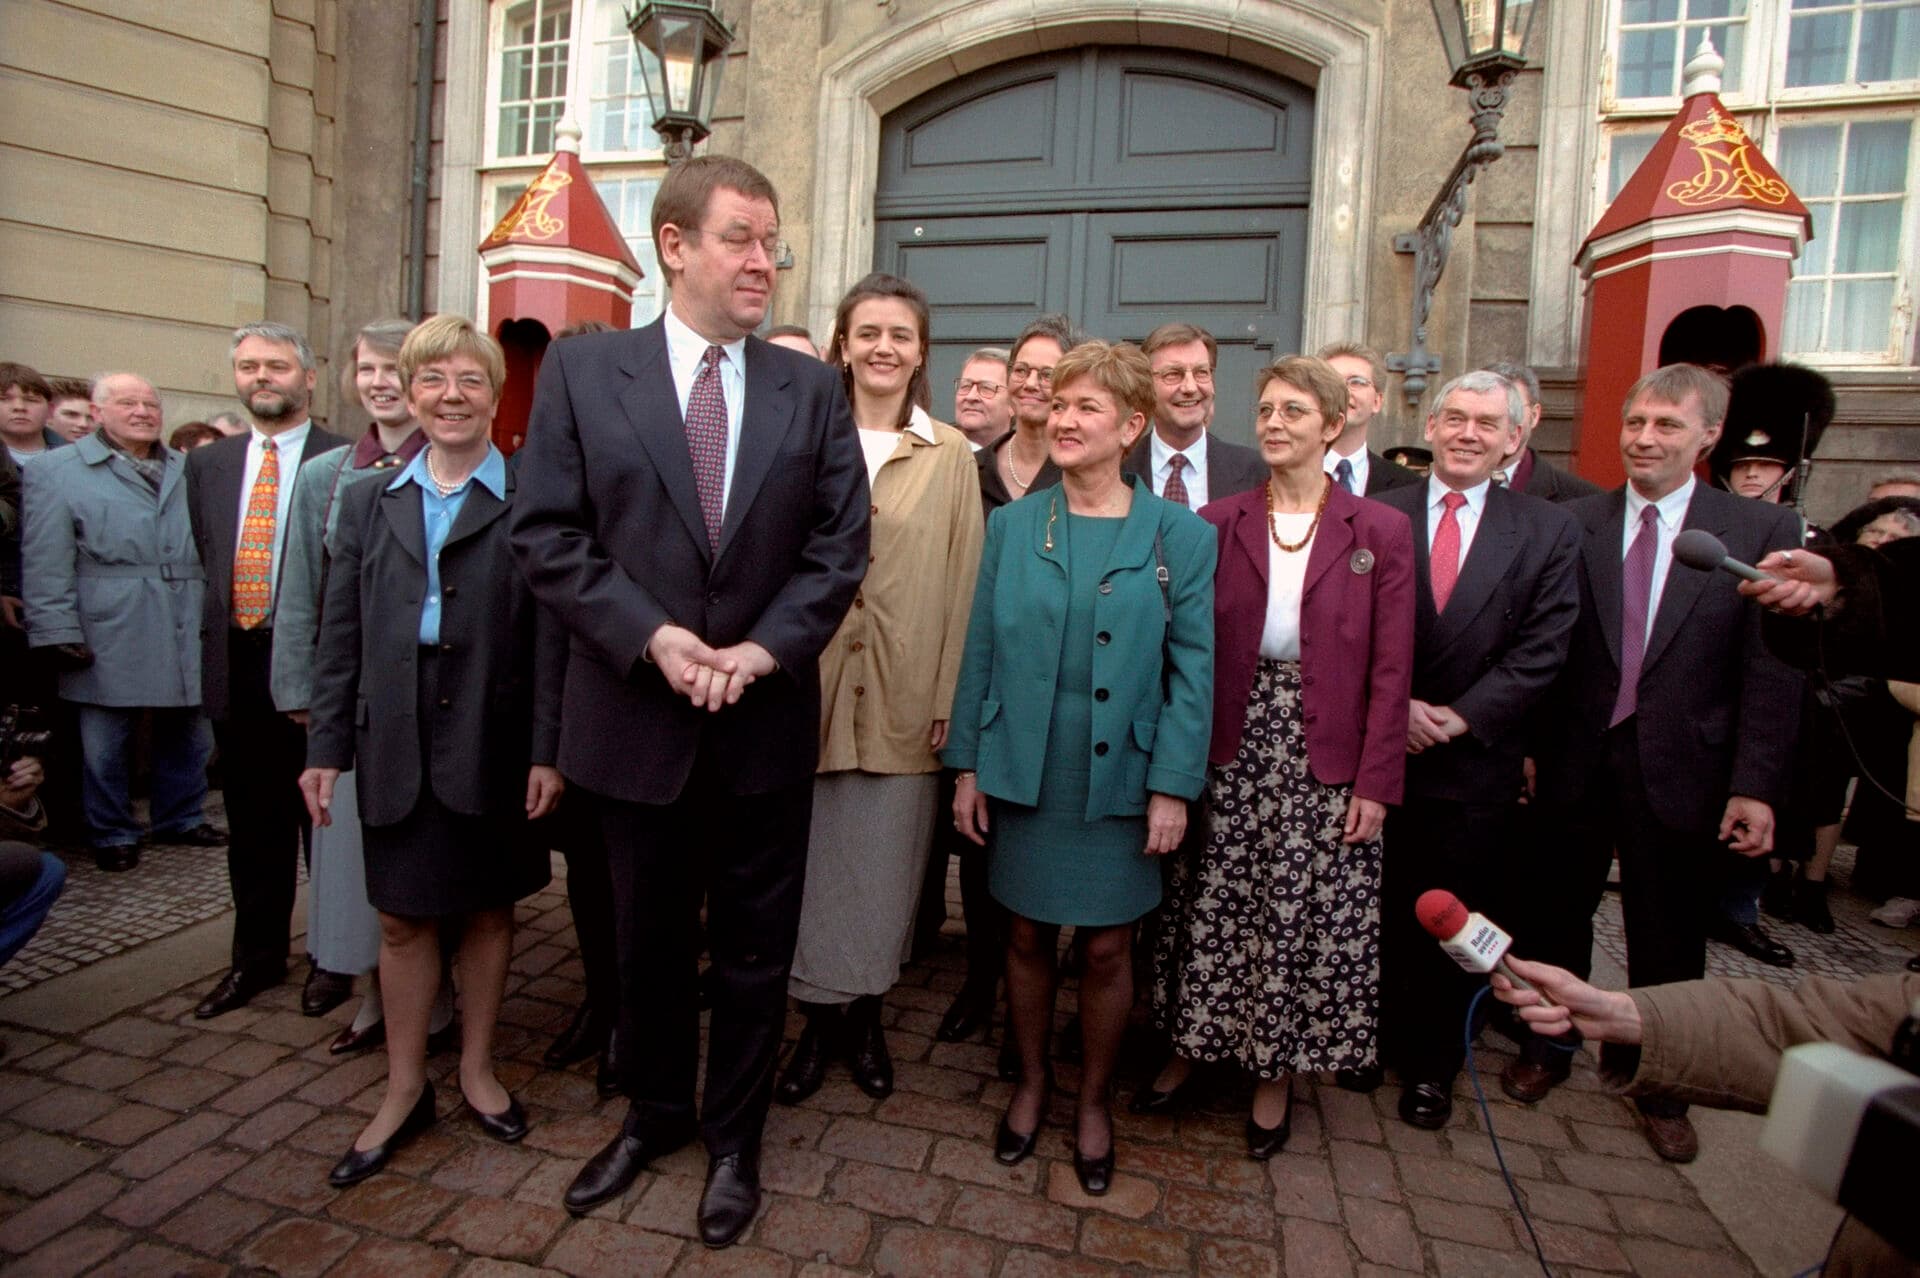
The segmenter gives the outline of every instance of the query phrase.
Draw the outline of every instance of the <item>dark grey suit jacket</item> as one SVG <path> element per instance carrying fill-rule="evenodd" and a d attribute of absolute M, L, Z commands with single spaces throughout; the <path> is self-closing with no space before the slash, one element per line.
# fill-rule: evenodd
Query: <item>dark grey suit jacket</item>
<path fill-rule="evenodd" d="M 1599 494 L 1603 490 L 1588 480 L 1551 464 L 1534 449 L 1529 448 L 1533 463 L 1524 492 L 1529 495 L 1554 503 L 1565 503 Z"/>
<path fill-rule="evenodd" d="M 816 661 L 856 596 L 868 563 L 870 499 L 864 459 L 839 375 L 821 361 L 749 337 L 744 348 L 745 401 L 737 457 L 717 555 L 710 549 L 661 321 L 635 331 L 584 335 L 549 347 L 539 374 L 511 521 L 513 548 L 537 597 L 560 619 L 570 635 L 559 757 L 562 773 L 595 793 L 624 801 L 663 804 L 678 798 L 699 755 L 713 751 L 735 793 L 762 794 L 809 777 L 817 761 L 820 692 Z M 780 668 L 718 714 L 696 709 L 642 658 L 655 631 L 669 622 L 687 628 L 715 648 L 753 639 L 774 657 Z"/>
<path fill-rule="evenodd" d="M 1799 724 L 1802 678 L 1769 650 L 1762 639 L 1761 609 L 1738 594 L 1730 574 L 1692 569 L 1675 560 L 1670 567 L 1643 659 L 1637 698 L 1637 743 L 1648 799 L 1658 818 L 1672 829 L 1713 836 L 1730 795 L 1750 796 L 1778 807 L 1784 796 Z M 1583 528 L 1579 575 L 1581 607 L 1564 671 L 1550 698 L 1540 740 L 1540 794 L 1552 802 L 1583 800 L 1600 769 L 1608 723 L 1619 686 L 1625 487 L 1565 505 Z M 1799 547 L 1802 533 L 1794 511 L 1715 490 L 1698 482 L 1682 527 L 1713 532 L 1736 560 L 1754 564 L 1772 550 Z"/>
<path fill-rule="evenodd" d="M 1207 493 L 1209 502 L 1256 489 L 1269 478 L 1270 470 L 1256 450 L 1224 440 L 1209 432 L 1207 440 Z M 1152 446 L 1150 437 L 1142 437 L 1123 462 L 1123 471 L 1139 476 L 1152 488 L 1151 461 Z"/>
<path fill-rule="evenodd" d="M 196 548 L 207 577 L 201 625 L 203 708 L 210 719 L 226 719 L 230 713 L 227 632 L 230 626 L 232 573 L 241 519 L 240 504 L 250 432 L 211 443 L 188 453 L 186 469 L 188 507 Z M 316 427 L 310 427 L 297 465 L 281 467 L 280 482 L 288 486 L 294 482 L 299 464 L 350 441 Z"/>
<path fill-rule="evenodd" d="M 1408 757 L 1408 796 L 1486 803 L 1506 803 L 1520 792 L 1526 738 L 1522 728 L 1563 667 L 1580 602 L 1576 575 L 1581 530 L 1572 515 L 1543 501 L 1499 487 L 1489 488 L 1483 513 L 1444 613 L 1435 612 L 1430 572 L 1428 488 L 1425 482 L 1392 489 L 1375 499 L 1406 514 L 1412 524 L 1415 555 L 1415 663 L 1411 695 L 1430 704 L 1452 706 L 1470 725 L 1466 735 Z"/>
<path fill-rule="evenodd" d="M 1369 465 L 1368 478 L 1364 497 L 1374 497 L 1386 491 L 1423 483 L 1423 477 L 1417 473 L 1385 458 L 1376 451 L 1368 449 Z"/>
<path fill-rule="evenodd" d="M 509 475 L 505 502 L 477 484 L 468 492 L 438 559 L 442 602 L 436 663 L 440 701 L 432 725 L 431 793 L 449 809 L 469 815 L 522 821 L 529 766 L 556 762 L 565 642 L 557 622 L 538 607 L 512 555 L 505 516 L 515 499 L 515 480 Z M 316 652 L 307 757 L 308 766 L 351 768 L 370 781 L 358 787 L 361 820 L 371 827 L 398 824 L 414 809 L 423 781 L 418 692 L 421 607 L 427 585 L 425 533 L 420 488 L 414 483 L 390 490 L 391 476 L 354 485 L 343 492 Z"/>

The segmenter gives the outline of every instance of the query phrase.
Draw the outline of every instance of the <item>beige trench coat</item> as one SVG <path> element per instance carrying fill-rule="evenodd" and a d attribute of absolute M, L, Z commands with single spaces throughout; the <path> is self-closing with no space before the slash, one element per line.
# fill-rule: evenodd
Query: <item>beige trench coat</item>
<path fill-rule="evenodd" d="M 822 707 L 819 773 L 853 770 L 882 774 L 928 774 L 940 768 L 929 739 L 932 723 L 950 718 L 984 535 L 977 468 L 964 435 L 915 409 L 915 418 L 872 484 L 870 561 L 864 582 L 840 628 L 821 655 Z"/>

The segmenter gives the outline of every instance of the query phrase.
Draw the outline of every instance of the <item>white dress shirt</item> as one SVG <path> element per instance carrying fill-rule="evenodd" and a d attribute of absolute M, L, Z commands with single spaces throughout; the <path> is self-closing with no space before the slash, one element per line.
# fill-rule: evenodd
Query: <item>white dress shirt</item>
<path fill-rule="evenodd" d="M 1682 485 L 1655 503 L 1650 503 L 1629 483 L 1626 487 L 1626 504 L 1621 551 L 1623 561 L 1640 530 L 1641 512 L 1651 504 L 1656 508 L 1656 547 L 1646 619 L 1646 638 L 1650 639 L 1665 584 L 1673 561 L 1672 544 L 1682 526 L 1697 483 L 1696 477 L 1690 474 Z"/>
<path fill-rule="evenodd" d="M 1157 429 L 1150 428 L 1150 472 L 1153 491 L 1158 496 L 1164 496 L 1166 483 L 1172 472 L 1171 461 L 1175 455 L 1184 455 L 1187 460 L 1182 472 L 1182 478 L 1189 497 L 1189 507 L 1197 511 L 1210 500 L 1207 481 L 1207 462 L 1208 432 L 1203 430 L 1195 443 L 1183 450 L 1175 450 L 1162 439 Z"/>
<path fill-rule="evenodd" d="M 271 437 L 277 456 L 277 506 L 272 549 L 269 588 L 269 600 L 277 599 L 278 574 L 281 566 L 289 515 L 295 487 L 295 480 L 311 425 L 309 420 Z M 237 553 L 254 487 L 265 457 L 264 443 L 270 438 L 256 427 L 250 426 L 237 515 L 235 549 Z"/>
<path fill-rule="evenodd" d="M 1274 528 L 1291 545 L 1307 534 L 1316 519 L 1313 511 L 1274 514 L 1268 537 L 1269 568 L 1267 605 L 1259 651 L 1261 658 L 1294 661 L 1300 660 L 1300 625 L 1306 573 L 1312 550 L 1312 540 L 1296 551 L 1283 551 L 1273 541 L 1271 533 Z"/>
<path fill-rule="evenodd" d="M 1350 461 L 1354 495 L 1365 496 L 1370 470 L 1369 456 L 1366 444 L 1362 442 L 1353 454 L 1343 457 L 1329 447 L 1323 458 L 1323 469 L 1329 476 L 1334 475 L 1339 462 L 1343 460 Z"/>
<path fill-rule="evenodd" d="M 1460 533 L 1459 567 L 1464 567 L 1477 527 L 1483 512 L 1491 481 L 1484 481 L 1473 488 L 1460 491 L 1466 501 L 1455 513 L 1455 521 Z M 1430 476 L 1428 482 L 1427 521 L 1427 546 L 1430 557 L 1438 526 L 1444 512 L 1444 496 L 1453 490 L 1440 480 Z"/>
<path fill-rule="evenodd" d="M 721 345 L 723 353 L 718 369 L 727 413 L 727 433 L 723 482 L 723 512 L 726 497 L 730 494 L 738 452 L 744 401 L 744 360 L 745 338 Z M 677 398 L 684 423 L 691 390 L 708 346 L 716 345 L 687 326 L 669 306 L 664 313 L 663 326 Z"/>

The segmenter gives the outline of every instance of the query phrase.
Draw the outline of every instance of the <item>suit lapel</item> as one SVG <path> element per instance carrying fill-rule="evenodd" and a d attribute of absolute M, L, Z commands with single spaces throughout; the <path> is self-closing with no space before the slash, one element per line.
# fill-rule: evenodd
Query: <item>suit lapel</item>
<path fill-rule="evenodd" d="M 1269 577 L 1268 531 L 1262 507 L 1243 503 L 1234 521 L 1234 541 L 1251 562 L 1263 586 L 1263 600 L 1266 588 L 1270 586 Z"/>
<path fill-rule="evenodd" d="M 1607 652 L 1617 662 L 1620 655 L 1623 561 L 1621 546 L 1624 526 L 1625 487 L 1610 493 L 1607 511 L 1598 526 L 1588 530 L 1582 551 L 1595 611 L 1604 636 Z"/>
<path fill-rule="evenodd" d="M 1672 557 L 1643 662 L 1643 669 L 1650 668 L 1673 639 L 1700 596 L 1712 574 L 1687 567 Z M 1681 526 L 1682 530 L 1701 528 L 1723 538 L 1727 530 L 1726 512 L 1717 501 L 1717 493 L 1698 481 Z"/>
<path fill-rule="evenodd" d="M 380 508 L 401 547 L 418 563 L 425 567 L 426 551 L 423 509 L 418 484 L 409 483 L 396 488 L 388 488 L 381 493 Z M 466 506 L 471 506 L 474 493 L 470 493 Z"/>
<path fill-rule="evenodd" d="M 506 513 L 509 504 L 496 497 L 486 488 L 475 481 L 470 488 L 448 534 L 447 545 L 452 545 L 479 533 Z M 507 492 L 512 493 L 511 480 Z"/>
<path fill-rule="evenodd" d="M 628 379 L 617 398 L 691 536 L 703 554 L 711 554 L 678 397 L 667 352 L 663 322 L 656 321 L 638 331 L 618 364 Z"/>
<path fill-rule="evenodd" d="M 210 455 L 207 465 L 206 501 L 209 539 L 212 543 L 213 561 L 207 565 L 209 577 L 219 582 L 220 597 L 224 600 L 230 597 L 231 580 L 242 515 L 240 510 L 241 492 L 250 434 L 243 434 L 232 441 L 206 446 L 219 451 Z"/>
<path fill-rule="evenodd" d="M 1437 620 L 1433 636 L 1435 645 L 1444 645 L 1459 635 L 1476 617 L 1510 567 L 1519 547 L 1522 530 L 1510 493 L 1490 485 L 1479 522 L 1446 609 Z"/>
<path fill-rule="evenodd" d="M 745 397 L 733 478 L 729 487 L 719 549 L 724 552 L 741 525 L 769 471 L 792 423 L 795 407 L 789 388 L 790 378 L 765 356 L 765 349 L 755 338 L 748 338 L 744 350 Z"/>
<path fill-rule="evenodd" d="M 1312 591 L 1317 581 L 1336 563 L 1345 563 L 1355 539 L 1351 525 L 1355 499 L 1335 484 L 1336 492 L 1329 495 L 1329 505 L 1309 550 L 1310 558 L 1303 585 L 1303 597 Z"/>

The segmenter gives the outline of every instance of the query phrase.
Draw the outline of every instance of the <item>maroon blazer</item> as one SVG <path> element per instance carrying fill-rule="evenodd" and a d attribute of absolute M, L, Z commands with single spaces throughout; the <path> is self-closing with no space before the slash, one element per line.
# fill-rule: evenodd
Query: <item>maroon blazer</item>
<path fill-rule="evenodd" d="M 1357 796 L 1396 805 L 1403 797 L 1415 628 L 1414 558 L 1410 523 L 1403 513 L 1334 486 L 1310 551 L 1302 605 L 1301 637 L 1303 709 L 1310 770 L 1322 785 L 1353 785 Z M 1268 527 L 1265 487 L 1210 503 L 1198 513 L 1216 528 L 1219 544 L 1215 583 L 1215 679 L 1210 762 L 1229 764 L 1238 751 L 1255 672 L 1268 599 Z"/>

